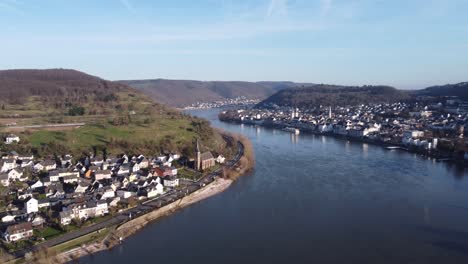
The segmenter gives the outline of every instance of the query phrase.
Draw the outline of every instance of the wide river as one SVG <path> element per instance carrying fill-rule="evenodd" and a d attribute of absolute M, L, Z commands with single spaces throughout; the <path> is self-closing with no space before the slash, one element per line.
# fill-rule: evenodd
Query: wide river
<path fill-rule="evenodd" d="M 256 158 L 256 168 L 252 174 L 241 178 L 222 194 L 217 195 L 151 224 L 116 248 L 81 259 L 81 263 L 193 263 L 422 263 L 468 263 L 468 172 L 454 165 L 441 163 L 413 154 L 400 151 L 392 151 L 376 146 L 314 135 L 294 135 L 283 131 L 258 127 L 222 123 L 217 120 L 217 110 L 197 110 L 190 113 L 210 120 L 214 126 L 230 131 L 244 134 L 250 138 L 254 146 Z"/>

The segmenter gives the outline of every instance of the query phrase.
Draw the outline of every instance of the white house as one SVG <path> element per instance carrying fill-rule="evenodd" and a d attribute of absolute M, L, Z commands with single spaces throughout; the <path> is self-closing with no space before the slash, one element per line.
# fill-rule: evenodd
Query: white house
<path fill-rule="evenodd" d="M 162 184 L 161 183 L 157 183 L 156 186 L 152 187 L 149 187 L 147 191 L 147 198 L 151 198 L 161 194 L 163 194 L 164 191 L 163 190 L 164 188 Z"/>
<path fill-rule="evenodd" d="M 20 180 L 21 176 L 23 175 L 23 171 L 17 168 L 15 168 L 11 170 L 8 174 L 8 176 L 9 176 L 11 180 Z"/>
<path fill-rule="evenodd" d="M 29 187 L 32 189 L 33 190 L 40 188 L 45 186 L 44 185 L 42 181 L 39 180 L 37 181 Z"/>
<path fill-rule="evenodd" d="M 17 164 L 15 159 L 5 159 L 0 161 L 0 172 L 7 172 L 15 168 Z"/>
<path fill-rule="evenodd" d="M 95 172 L 95 180 L 97 180 L 110 179 L 112 178 L 112 174 L 110 170 L 99 170 Z"/>
<path fill-rule="evenodd" d="M 173 176 L 166 176 L 168 177 L 164 178 L 164 186 L 171 187 L 175 187 L 179 185 L 179 179 L 177 177 Z"/>
<path fill-rule="evenodd" d="M 7 215 L 3 217 L 1 218 L 3 219 L 1 219 L 3 223 L 10 223 L 15 222 L 15 217 L 11 215 Z"/>
<path fill-rule="evenodd" d="M 5 144 L 9 144 L 16 143 L 20 142 L 20 138 L 17 136 L 13 134 L 11 134 L 5 137 Z"/>
<path fill-rule="evenodd" d="M 26 211 L 28 214 L 37 212 L 39 211 L 38 206 L 38 200 L 37 200 L 34 198 L 29 198 L 31 199 L 27 200 L 24 207 L 25 207 Z"/>
<path fill-rule="evenodd" d="M 33 231 L 32 224 L 28 222 L 24 222 L 26 223 L 22 223 L 8 226 L 4 234 L 4 239 L 8 242 L 13 242 L 21 240 L 25 238 L 29 238 L 33 235 Z"/>
<path fill-rule="evenodd" d="M 225 157 L 222 155 L 220 155 L 216 158 L 216 162 L 220 164 L 223 164 L 225 161 Z"/>
<path fill-rule="evenodd" d="M 108 198 L 112 198 L 115 197 L 115 193 L 113 189 L 110 187 L 106 187 L 102 192 L 101 200 L 104 200 Z"/>

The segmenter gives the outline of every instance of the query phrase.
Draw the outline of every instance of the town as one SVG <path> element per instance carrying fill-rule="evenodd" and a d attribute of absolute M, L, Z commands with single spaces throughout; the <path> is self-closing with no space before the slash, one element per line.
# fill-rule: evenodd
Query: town
<path fill-rule="evenodd" d="M 243 107 L 247 106 L 254 105 L 260 102 L 260 100 L 258 99 L 248 99 L 248 98 L 244 96 L 241 96 L 224 100 L 223 100 L 211 102 L 198 102 L 186 107 L 184 107 L 184 110 L 199 109 L 206 109 L 217 108 L 234 106 L 237 107 Z"/>
<path fill-rule="evenodd" d="M 278 128 L 295 133 L 306 132 L 333 136 L 383 145 L 390 149 L 397 148 L 416 152 L 435 157 L 441 160 L 457 160 L 462 161 L 468 159 L 468 150 L 465 143 L 465 128 L 468 111 L 468 103 L 455 97 L 449 97 L 439 102 L 425 103 L 421 101 L 363 105 L 343 107 L 320 106 L 308 109 L 301 109 L 293 107 L 281 107 L 274 105 L 260 109 L 256 108 L 231 110 L 220 112 L 219 120 L 237 122 L 245 124 L 260 125 Z"/>
<path fill-rule="evenodd" d="M 79 228 L 107 221 L 116 220 L 117 215 L 121 216 L 120 221 L 124 221 L 144 212 L 141 211 L 156 209 L 172 202 L 199 189 L 213 181 L 215 177 L 220 176 L 224 165 L 233 165 L 234 161 L 228 161 L 221 153 L 215 157 L 208 151 L 202 152 L 198 139 L 195 148 L 194 158 L 184 157 L 176 153 L 169 153 L 151 157 L 140 155 L 93 155 L 77 158 L 67 155 L 45 159 L 38 159 L 30 154 L 20 154 L 14 151 L 4 154 L 0 161 L 0 225 L 3 240 L 2 245 L 6 252 L 13 253 L 39 245 L 44 241 L 72 231 L 79 237 Z M 18 144 L 22 138 L 12 134 L 4 136 L 4 145 Z"/>

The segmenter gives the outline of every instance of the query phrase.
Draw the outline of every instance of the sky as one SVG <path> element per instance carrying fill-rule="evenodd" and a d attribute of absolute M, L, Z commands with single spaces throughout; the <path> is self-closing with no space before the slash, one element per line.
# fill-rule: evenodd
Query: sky
<path fill-rule="evenodd" d="M 427 86 L 468 81 L 468 0 L 166 0 L 0 0 L 0 69 L 33 68 L 72 68 L 110 80 L 163 78 L 170 79 L 267 81 L 288 81 L 350 85 L 383 84 L 405 89 L 423 88 Z"/>

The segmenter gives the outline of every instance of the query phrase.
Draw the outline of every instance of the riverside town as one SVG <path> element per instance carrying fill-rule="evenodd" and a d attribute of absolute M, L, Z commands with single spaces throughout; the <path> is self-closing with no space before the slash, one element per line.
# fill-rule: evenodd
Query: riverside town
<path fill-rule="evenodd" d="M 456 97 L 448 97 L 441 101 L 429 103 L 421 101 L 372 104 L 363 104 L 356 106 L 322 106 L 304 109 L 292 107 L 280 107 L 274 104 L 259 108 L 231 110 L 221 112 L 219 116 L 220 120 L 279 128 L 294 133 L 306 132 L 334 136 L 359 141 L 383 145 L 389 149 L 400 149 L 415 152 L 434 157 L 439 161 L 454 161 L 463 162 L 468 160 L 468 148 L 465 144 L 464 138 L 467 132 L 465 128 L 468 115 L 468 103 Z"/>
<path fill-rule="evenodd" d="M 2 234 L 2 251 L 20 258 L 29 251 L 42 246 L 51 247 L 93 232 L 100 232 L 107 227 L 118 225 L 144 214 L 172 203 L 210 184 L 218 178 L 223 176 L 224 170 L 234 166 L 242 155 L 243 145 L 238 142 L 238 154 L 229 162 L 221 153 L 215 156 L 209 151 L 203 152 L 197 140 L 193 159 L 174 153 L 167 153 L 152 157 L 146 157 L 142 155 L 92 155 L 76 158 L 66 154 L 46 159 L 37 159 L 31 154 L 20 154 L 14 151 L 4 154 L 0 161 L 0 187 L 1 191 L 0 202 L 0 226 Z M 18 144 L 22 138 L 10 134 L 4 137 L 4 144 Z M 234 140 L 226 135 L 224 140 Z"/>

